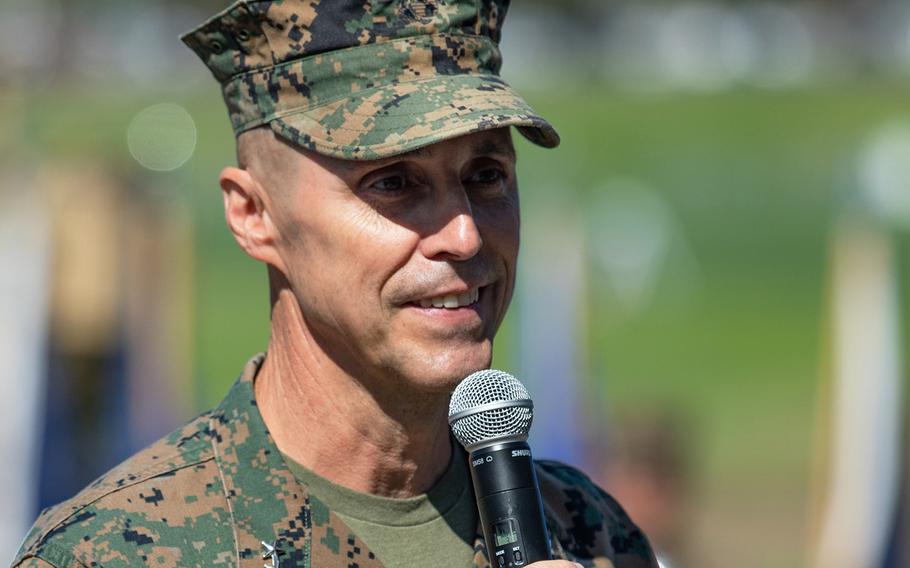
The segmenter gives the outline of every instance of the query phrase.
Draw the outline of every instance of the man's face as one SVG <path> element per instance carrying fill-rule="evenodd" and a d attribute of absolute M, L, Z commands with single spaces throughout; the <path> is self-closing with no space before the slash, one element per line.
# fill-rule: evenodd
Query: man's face
<path fill-rule="evenodd" d="M 519 209 L 514 152 L 508 128 L 463 136 L 397 157 L 367 162 L 355 162 L 325 157 L 309 152 L 292 151 L 286 178 L 269 182 L 280 185 L 270 211 L 278 237 L 275 245 L 286 277 L 302 311 L 305 330 L 334 361 L 359 380 L 398 380 L 424 390 L 448 390 L 461 378 L 490 364 L 493 337 L 505 314 L 514 286 L 519 239 Z"/>

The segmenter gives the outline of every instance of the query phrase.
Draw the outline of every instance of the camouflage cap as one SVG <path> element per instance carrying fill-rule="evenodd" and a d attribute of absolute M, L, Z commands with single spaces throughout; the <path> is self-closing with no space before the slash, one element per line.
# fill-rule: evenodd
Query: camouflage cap
<path fill-rule="evenodd" d="M 551 125 L 536 114 L 522 98 L 498 76 L 501 60 L 498 43 L 509 0 L 240 0 L 181 38 L 196 52 L 221 83 L 235 134 L 266 124 L 287 140 L 320 153 L 345 159 L 374 159 L 394 155 L 467 133 L 512 125 L 531 141 L 544 147 L 556 147 L 560 139 Z"/>

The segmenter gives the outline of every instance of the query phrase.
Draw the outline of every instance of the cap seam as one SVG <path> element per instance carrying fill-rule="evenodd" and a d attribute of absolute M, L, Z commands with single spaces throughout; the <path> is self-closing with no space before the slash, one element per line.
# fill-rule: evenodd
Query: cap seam
<path fill-rule="evenodd" d="M 348 115 L 355 117 L 374 118 L 378 117 L 385 118 L 401 118 L 409 116 L 414 113 L 394 114 L 365 114 L 353 112 L 349 112 Z M 409 107 L 417 111 L 421 111 L 425 109 L 441 109 L 447 107 L 452 108 L 457 111 L 460 110 L 450 104 L 443 105 L 427 104 L 420 104 Z M 508 93 L 500 95 L 491 95 L 486 99 L 493 99 L 516 98 L 513 96 L 509 97 Z M 476 111 L 477 114 L 484 114 L 498 110 L 515 110 L 513 109 L 484 109 Z M 337 127 L 330 130 L 337 130 L 344 129 L 343 127 Z M 472 112 L 462 116 L 467 116 L 474 113 L 475 111 Z M 346 130 L 358 130 L 350 128 Z"/>
<path fill-rule="evenodd" d="M 489 115 L 508 116 L 509 118 L 526 119 L 531 120 L 535 115 L 520 113 L 514 113 L 506 115 L 497 112 L 497 110 L 509 110 L 507 109 L 491 109 L 493 110 L 476 112 L 458 115 L 456 114 L 441 118 L 440 121 L 455 115 L 461 118 L 465 118 Z M 333 131 L 352 132 L 362 132 L 362 129 L 350 128 L 340 127 L 329 129 L 325 129 L 329 132 Z M 391 128 L 371 128 L 369 132 L 392 132 L 402 130 L 396 126 Z"/>
<path fill-rule="evenodd" d="M 418 34 L 406 36 L 402 36 L 387 40 L 355 45 L 333 50 L 324 51 L 288 60 L 283 62 L 244 71 L 231 75 L 221 83 L 223 85 L 246 78 L 247 76 L 265 73 L 306 62 L 315 58 L 327 56 L 327 54 L 343 54 L 357 49 L 377 47 L 417 37 L 456 37 L 473 38 L 488 41 L 498 49 L 498 44 L 487 36 L 457 32 L 438 32 L 431 34 Z M 269 39 L 269 48 L 273 55 L 274 53 Z"/>

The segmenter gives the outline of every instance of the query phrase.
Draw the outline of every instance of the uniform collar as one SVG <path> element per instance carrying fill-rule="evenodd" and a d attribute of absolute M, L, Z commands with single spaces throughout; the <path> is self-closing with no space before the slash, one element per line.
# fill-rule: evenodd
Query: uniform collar
<path fill-rule="evenodd" d="M 210 418 L 211 439 L 228 506 L 223 514 L 229 517 L 234 530 L 238 568 L 258 568 L 275 566 L 269 555 L 263 556 L 273 545 L 279 554 L 279 568 L 308 567 L 328 568 L 355 565 L 364 568 L 382 568 L 382 564 L 344 522 L 315 497 L 311 496 L 306 486 L 298 482 L 282 457 L 263 420 L 255 399 L 253 381 L 265 357 L 262 353 L 247 363 L 241 376 Z M 482 530 L 478 521 L 474 545 L 474 568 L 490 568 L 484 553 Z M 551 537 L 555 553 L 563 558 L 563 552 L 557 540 Z M 551 516 L 547 515 L 552 530 Z"/>
<path fill-rule="evenodd" d="M 225 514 L 230 515 L 237 545 L 236 554 L 240 568 L 260 568 L 274 565 L 265 545 L 276 547 L 280 568 L 358 564 L 364 568 L 377 568 L 381 566 L 365 546 L 343 523 L 315 498 L 311 498 L 306 487 L 298 482 L 282 458 L 259 412 L 253 391 L 253 381 L 264 359 L 264 355 L 258 355 L 248 362 L 241 376 L 211 417 L 212 442 L 229 509 Z"/>

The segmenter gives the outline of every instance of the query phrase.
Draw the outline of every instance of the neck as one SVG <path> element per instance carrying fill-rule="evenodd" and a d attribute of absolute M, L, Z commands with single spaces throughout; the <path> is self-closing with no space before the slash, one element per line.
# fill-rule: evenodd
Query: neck
<path fill-rule="evenodd" d="M 282 452 L 322 477 L 356 491 L 399 498 L 425 493 L 445 471 L 451 455 L 449 431 L 447 423 L 447 397 L 438 393 L 409 392 L 400 382 L 381 384 L 381 378 L 370 377 L 371 389 L 361 378 L 352 376 L 320 350 L 306 326 L 290 293 L 285 291 L 275 302 L 272 315 L 272 333 L 266 358 L 255 380 L 255 393 L 258 406 L 273 438 Z"/>

